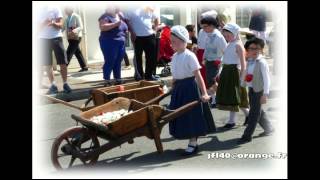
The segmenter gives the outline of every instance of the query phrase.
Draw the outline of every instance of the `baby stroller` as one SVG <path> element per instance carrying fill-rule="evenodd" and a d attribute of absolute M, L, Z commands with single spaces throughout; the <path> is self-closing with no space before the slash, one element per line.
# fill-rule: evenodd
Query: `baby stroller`
<path fill-rule="evenodd" d="M 158 42 L 157 43 L 158 47 L 158 51 L 157 66 L 162 67 L 164 67 L 162 71 L 161 72 L 161 76 L 164 77 L 171 75 L 171 71 L 169 63 L 170 63 L 174 52 L 171 46 L 171 42 L 170 38 L 171 34 L 171 31 L 169 26 L 164 26 L 161 30 L 161 34 L 159 38 L 157 38 Z"/>

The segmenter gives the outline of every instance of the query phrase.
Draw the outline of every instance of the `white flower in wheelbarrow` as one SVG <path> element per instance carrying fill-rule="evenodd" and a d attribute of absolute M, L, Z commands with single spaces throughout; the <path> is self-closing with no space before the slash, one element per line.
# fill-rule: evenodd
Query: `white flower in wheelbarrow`
<path fill-rule="evenodd" d="M 110 112 L 102 113 L 102 114 L 98 116 L 94 116 L 89 120 L 91 121 L 98 124 L 105 125 L 109 124 L 118 120 L 122 117 L 129 114 L 133 112 L 132 110 L 128 112 L 128 110 L 122 109 L 121 110 Z"/>

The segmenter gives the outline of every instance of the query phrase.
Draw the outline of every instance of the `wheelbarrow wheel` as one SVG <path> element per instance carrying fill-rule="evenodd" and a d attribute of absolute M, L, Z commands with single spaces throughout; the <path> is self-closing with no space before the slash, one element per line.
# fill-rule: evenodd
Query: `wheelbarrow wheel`
<path fill-rule="evenodd" d="M 92 165 L 96 163 L 99 157 L 99 154 L 93 156 L 84 160 L 83 158 L 79 158 L 76 154 L 80 154 L 85 155 L 91 151 L 95 149 L 100 147 L 100 144 L 96 135 L 92 133 L 87 129 L 79 126 L 73 127 L 68 129 L 58 136 L 53 143 L 51 151 L 51 159 L 53 164 L 55 168 L 59 170 L 66 169 L 79 164 Z"/>

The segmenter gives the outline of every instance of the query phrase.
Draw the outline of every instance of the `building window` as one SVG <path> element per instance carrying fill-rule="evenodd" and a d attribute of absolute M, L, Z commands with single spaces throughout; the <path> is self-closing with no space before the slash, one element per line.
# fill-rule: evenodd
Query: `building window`
<path fill-rule="evenodd" d="M 165 24 L 171 27 L 174 25 L 176 25 L 180 24 L 180 9 L 176 7 L 160 7 L 160 22 Z"/>
<path fill-rule="evenodd" d="M 236 8 L 236 22 L 240 27 L 245 28 L 245 27 L 249 27 L 250 20 L 251 16 L 251 12 L 249 7 L 244 7 L 240 6 Z"/>

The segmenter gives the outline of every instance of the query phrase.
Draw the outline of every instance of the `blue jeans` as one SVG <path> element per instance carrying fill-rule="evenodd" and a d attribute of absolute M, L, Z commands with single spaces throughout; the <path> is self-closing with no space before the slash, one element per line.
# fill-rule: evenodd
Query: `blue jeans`
<path fill-rule="evenodd" d="M 113 73 L 114 79 L 119 80 L 121 79 L 121 62 L 124 57 L 125 50 L 125 46 L 124 41 L 115 40 L 111 39 L 103 38 L 99 38 L 100 45 L 104 58 L 105 64 L 104 62 L 103 69 L 103 78 L 106 80 L 110 80 L 111 70 Z"/>

